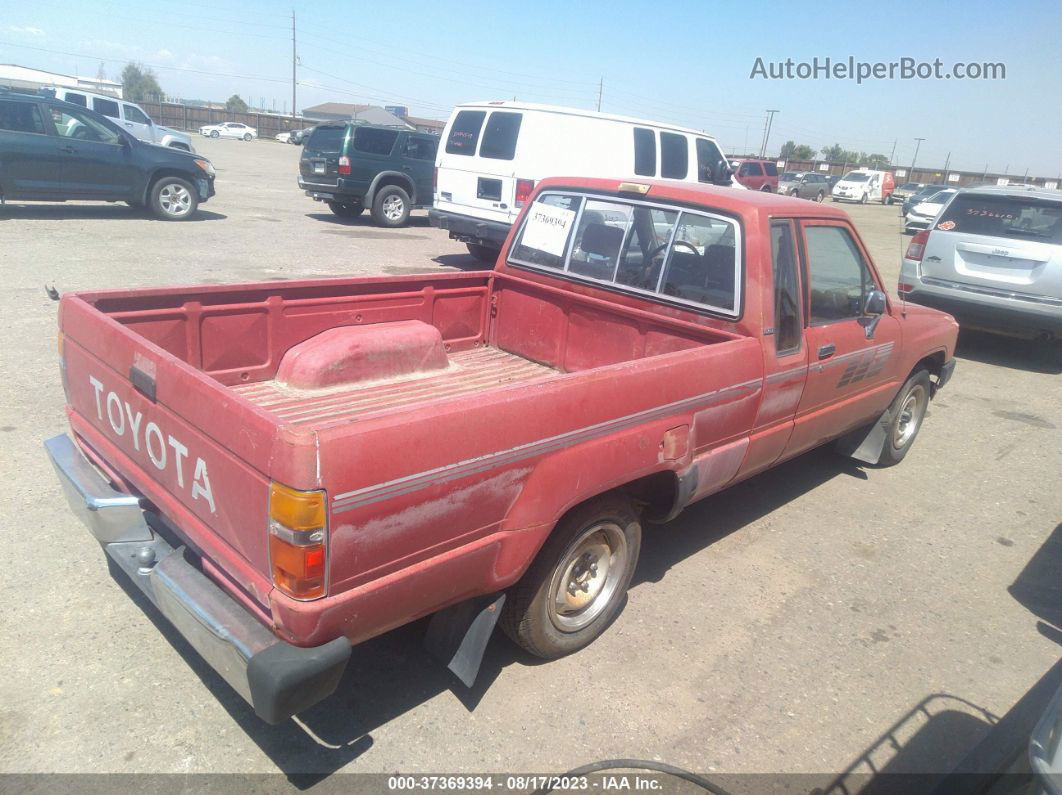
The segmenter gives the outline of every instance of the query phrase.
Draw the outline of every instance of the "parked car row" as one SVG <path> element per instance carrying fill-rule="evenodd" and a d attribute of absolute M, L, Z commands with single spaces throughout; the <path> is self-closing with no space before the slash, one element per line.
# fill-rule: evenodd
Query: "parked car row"
<path fill-rule="evenodd" d="M 160 220 L 183 221 L 193 217 L 199 205 L 214 195 L 215 170 L 210 161 L 186 149 L 145 142 L 109 117 L 79 104 L 61 100 L 47 94 L 28 94 L 0 90 L 0 200 L 58 201 L 83 200 L 121 201 L 135 207 L 148 207 Z"/>

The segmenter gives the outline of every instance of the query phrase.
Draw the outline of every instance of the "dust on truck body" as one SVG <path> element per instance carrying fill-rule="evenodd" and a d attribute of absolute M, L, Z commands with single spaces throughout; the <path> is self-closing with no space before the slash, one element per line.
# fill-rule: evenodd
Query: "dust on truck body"
<path fill-rule="evenodd" d="M 903 458 L 920 427 L 926 404 L 954 369 L 955 322 L 943 312 L 895 304 L 881 291 L 881 281 L 846 214 L 836 209 L 775 195 L 668 183 L 554 177 L 541 183 L 511 232 L 494 271 L 73 293 L 60 301 L 60 350 L 70 432 L 45 442 L 69 501 L 112 560 L 205 659 L 270 723 L 283 720 L 334 692 L 354 644 L 431 613 L 432 649 L 470 682 L 495 621 L 521 646 L 542 657 L 556 657 L 589 645 L 619 610 L 638 556 L 643 521 L 666 521 L 690 503 L 830 440 L 859 459 L 887 466 Z"/>

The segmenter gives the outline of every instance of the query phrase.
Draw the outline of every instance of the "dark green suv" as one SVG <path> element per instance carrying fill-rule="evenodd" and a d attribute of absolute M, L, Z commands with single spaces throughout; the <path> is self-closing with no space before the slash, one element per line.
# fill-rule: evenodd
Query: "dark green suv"
<path fill-rule="evenodd" d="M 431 207 L 433 196 L 433 176 L 438 136 L 390 128 L 345 122 L 318 125 L 303 145 L 298 183 L 308 196 L 326 203 L 337 216 L 351 218 L 359 216 L 367 206 L 375 223 L 386 228 L 406 225 L 411 208 Z"/>
<path fill-rule="evenodd" d="M 161 219 L 179 221 L 193 217 L 199 205 L 214 195 L 215 170 L 209 160 L 181 150 L 142 142 L 97 112 L 46 96 L 0 90 L 0 200 L 56 201 L 81 200 L 123 201 L 135 207 L 147 206 Z"/>

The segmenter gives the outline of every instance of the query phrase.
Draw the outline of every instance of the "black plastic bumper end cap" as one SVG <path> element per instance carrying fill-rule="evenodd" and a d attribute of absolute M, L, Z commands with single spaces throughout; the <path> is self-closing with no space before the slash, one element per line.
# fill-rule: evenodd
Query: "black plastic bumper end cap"
<path fill-rule="evenodd" d="M 317 647 L 303 648 L 280 642 L 254 655 L 248 663 L 247 673 L 253 706 L 257 715 L 269 724 L 277 724 L 326 698 L 334 692 L 344 672 L 351 653 L 351 644 L 347 638 L 341 637 Z"/>

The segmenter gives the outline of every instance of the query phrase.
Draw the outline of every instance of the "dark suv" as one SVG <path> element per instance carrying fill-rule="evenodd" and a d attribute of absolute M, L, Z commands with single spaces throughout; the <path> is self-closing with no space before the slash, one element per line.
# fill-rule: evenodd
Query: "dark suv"
<path fill-rule="evenodd" d="M 317 125 L 304 144 L 300 164 L 299 186 L 313 199 L 326 202 L 336 216 L 351 218 L 359 216 L 367 206 L 375 223 L 386 228 L 406 225 L 411 208 L 431 207 L 433 195 L 433 171 L 438 142 L 437 136 L 383 127 L 363 125 L 347 122 Z"/>
<path fill-rule="evenodd" d="M 214 195 L 215 170 L 209 160 L 181 150 L 142 142 L 97 112 L 46 96 L 0 90 L 0 196 L 4 200 L 54 201 L 83 200 L 123 201 L 134 207 L 148 206 L 161 220 L 186 220 L 194 215 L 200 203 Z"/>

